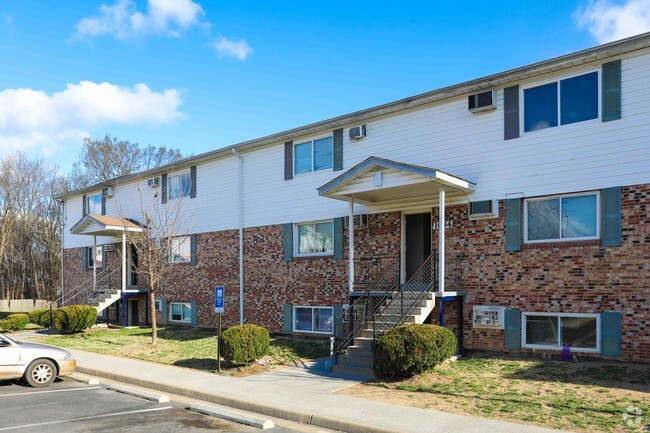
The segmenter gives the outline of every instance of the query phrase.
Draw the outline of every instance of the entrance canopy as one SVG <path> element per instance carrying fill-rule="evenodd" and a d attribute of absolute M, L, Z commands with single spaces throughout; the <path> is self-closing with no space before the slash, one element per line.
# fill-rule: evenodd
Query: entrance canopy
<path fill-rule="evenodd" d="M 447 196 L 451 198 L 455 195 L 462 196 L 472 191 L 475 184 L 459 177 L 431 168 L 398 162 L 372 156 L 329 182 L 318 189 L 319 195 L 325 197 L 348 201 L 353 198 L 355 202 L 370 206 L 379 204 L 383 205 L 396 204 L 427 203 L 438 200 L 438 191 L 443 187 L 447 192 Z"/>
<path fill-rule="evenodd" d="M 71 234 L 115 237 L 120 233 L 124 233 L 128 231 L 133 232 L 143 232 L 145 228 L 133 220 L 117 217 L 101 215 L 87 214 L 70 229 Z"/>

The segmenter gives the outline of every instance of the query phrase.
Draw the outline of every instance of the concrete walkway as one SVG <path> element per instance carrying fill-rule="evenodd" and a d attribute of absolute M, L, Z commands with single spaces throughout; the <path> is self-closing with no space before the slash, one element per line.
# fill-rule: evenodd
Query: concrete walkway
<path fill-rule="evenodd" d="M 337 390 L 356 385 L 359 381 L 334 376 L 323 369 L 322 363 L 315 362 L 301 367 L 290 367 L 242 378 L 225 377 L 210 373 L 179 367 L 162 365 L 133 359 L 110 356 L 69 349 L 78 362 L 78 372 L 202 400 L 213 403 L 284 419 L 347 432 L 358 432 L 469 433 L 550 433 L 559 431 L 540 427 L 402 406 L 354 397 L 335 394 Z M 18 339 L 29 338 L 28 334 L 12 334 Z"/>

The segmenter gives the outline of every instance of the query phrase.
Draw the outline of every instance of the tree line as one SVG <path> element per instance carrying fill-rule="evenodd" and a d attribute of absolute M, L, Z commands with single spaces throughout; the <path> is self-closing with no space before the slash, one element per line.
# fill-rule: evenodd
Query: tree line
<path fill-rule="evenodd" d="M 56 300 L 60 296 L 61 264 L 62 204 L 56 200 L 55 196 L 100 182 L 171 163 L 184 158 L 179 150 L 163 147 L 143 146 L 107 136 L 100 140 L 85 139 L 79 154 L 79 158 L 69 173 L 63 173 L 57 167 L 49 165 L 43 160 L 32 160 L 23 152 L 10 153 L 0 157 L 0 299 L 39 299 Z"/>

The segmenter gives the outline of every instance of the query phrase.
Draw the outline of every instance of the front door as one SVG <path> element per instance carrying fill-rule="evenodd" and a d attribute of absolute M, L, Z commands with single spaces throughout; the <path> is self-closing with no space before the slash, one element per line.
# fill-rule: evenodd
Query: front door
<path fill-rule="evenodd" d="M 421 214 L 411 214 L 405 215 L 405 261 L 406 281 L 410 280 L 424 262 L 431 255 L 431 213 L 423 213 Z"/>
<path fill-rule="evenodd" d="M 129 299 L 128 304 L 128 317 L 127 326 L 137 326 L 138 324 L 138 300 L 136 299 Z"/>

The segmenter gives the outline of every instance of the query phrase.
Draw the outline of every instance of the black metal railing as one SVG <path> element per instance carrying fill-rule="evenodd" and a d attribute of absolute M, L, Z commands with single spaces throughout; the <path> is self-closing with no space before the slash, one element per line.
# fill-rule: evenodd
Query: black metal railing
<path fill-rule="evenodd" d="M 96 284 L 94 283 L 95 279 L 91 277 L 71 289 L 66 291 L 59 299 L 55 301 L 56 305 L 64 306 L 69 305 L 93 305 L 98 304 L 120 290 L 121 286 L 121 268 L 110 269 L 106 268 L 96 273 Z"/>

